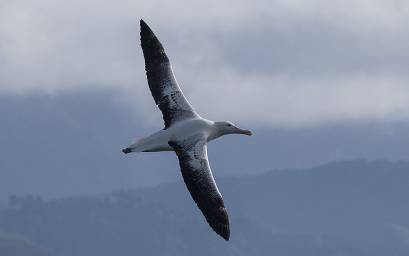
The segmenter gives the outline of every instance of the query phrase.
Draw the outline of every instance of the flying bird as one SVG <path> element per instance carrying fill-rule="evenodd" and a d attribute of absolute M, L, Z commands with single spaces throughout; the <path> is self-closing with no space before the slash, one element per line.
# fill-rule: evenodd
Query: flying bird
<path fill-rule="evenodd" d="M 209 164 L 207 153 L 207 142 L 228 134 L 237 134 L 252 135 L 251 131 L 238 128 L 232 123 L 228 121 L 222 121 L 214 122 L 201 117 L 193 108 L 185 97 L 176 80 L 168 57 L 161 43 L 146 23 L 140 19 L 140 39 L 145 61 L 145 69 L 150 90 L 156 104 L 162 112 L 165 128 L 145 138 L 140 139 L 121 151 L 126 154 L 133 152 L 148 152 L 171 151 L 176 152 L 184 181 L 193 199 L 203 214 L 211 228 L 225 240 L 229 240 L 230 235 L 229 220 L 225 204 L 213 177 Z"/>

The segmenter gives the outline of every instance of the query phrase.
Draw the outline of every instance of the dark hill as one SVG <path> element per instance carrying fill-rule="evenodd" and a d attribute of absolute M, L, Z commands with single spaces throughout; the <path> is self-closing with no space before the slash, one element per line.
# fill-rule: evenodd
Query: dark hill
<path fill-rule="evenodd" d="M 337 255 L 360 256 L 409 255 L 409 162 L 361 161 L 336 162 L 309 169 L 273 171 L 265 174 L 251 177 L 217 178 L 231 217 L 231 242 L 225 242 L 212 232 L 191 199 L 182 183 L 160 185 L 156 188 L 133 190 L 119 190 L 106 195 L 75 197 L 46 201 L 34 196 L 10 198 L 9 207 L 0 213 L 0 227 L 5 231 L 21 234 L 59 256 L 161 255 L 279 255 L 328 256 Z"/>

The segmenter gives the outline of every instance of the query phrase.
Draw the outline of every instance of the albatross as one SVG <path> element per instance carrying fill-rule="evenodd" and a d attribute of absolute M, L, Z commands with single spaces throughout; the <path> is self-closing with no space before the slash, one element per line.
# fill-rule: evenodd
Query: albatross
<path fill-rule="evenodd" d="M 225 240 L 229 240 L 230 235 L 229 220 L 225 204 L 213 177 L 209 164 L 207 152 L 207 142 L 228 134 L 242 134 L 250 136 L 251 131 L 238 128 L 230 121 L 211 121 L 201 117 L 193 108 L 184 95 L 175 79 L 169 59 L 161 43 L 146 23 L 140 19 L 140 37 L 145 63 L 145 69 L 150 90 L 156 104 L 162 112 L 165 128 L 145 138 L 140 139 L 121 151 L 126 154 L 133 152 L 147 152 L 174 151 L 177 156 L 184 181 L 191 195 L 212 229 Z"/>

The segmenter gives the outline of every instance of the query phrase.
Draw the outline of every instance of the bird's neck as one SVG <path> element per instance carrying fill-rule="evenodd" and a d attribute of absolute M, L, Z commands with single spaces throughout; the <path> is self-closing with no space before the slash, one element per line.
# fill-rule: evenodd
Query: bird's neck
<path fill-rule="evenodd" d="M 226 135 L 222 133 L 219 128 L 216 124 L 211 125 L 213 126 L 210 133 L 209 134 L 208 139 L 207 137 L 207 141 L 210 141 L 218 138 L 224 135 Z"/>

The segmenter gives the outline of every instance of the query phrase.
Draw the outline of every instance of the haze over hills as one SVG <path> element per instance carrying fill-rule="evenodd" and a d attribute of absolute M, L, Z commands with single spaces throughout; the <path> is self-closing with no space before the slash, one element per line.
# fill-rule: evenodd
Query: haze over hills
<path fill-rule="evenodd" d="M 160 185 L 154 188 L 130 190 L 120 190 L 98 196 L 80 196 L 50 200 L 35 196 L 10 198 L 9 207 L 0 213 L 0 230 L 25 236 L 57 256 L 154 255 L 292 255 L 330 256 L 335 255 L 361 256 L 408 255 L 409 251 L 409 185 L 409 162 L 369 161 L 358 160 L 331 163 L 308 169 L 274 171 L 250 177 L 218 178 L 217 181 L 222 192 L 230 215 L 232 232 L 231 241 L 226 243 L 210 230 L 200 212 L 193 203 L 187 190 L 181 182 Z"/>
<path fill-rule="evenodd" d="M 122 103 L 124 96 L 113 90 L 86 90 L 79 92 L 70 92 L 55 94 L 0 95 L 1 132 L 0 137 L 0 200 L 13 194 L 22 195 L 33 193 L 48 197 L 55 197 L 108 192 L 115 189 L 149 186 L 181 180 L 177 159 L 174 153 L 150 153 L 125 156 L 120 150 L 135 138 L 143 136 L 163 127 L 160 112 L 152 105 L 152 116 L 147 119 L 155 121 L 152 125 L 130 104 Z M 394 123 L 352 122 L 325 125 L 317 127 L 262 128 L 249 123 L 236 122 L 241 126 L 253 130 L 254 134 L 251 138 L 243 138 L 239 136 L 226 136 L 209 144 L 209 158 L 215 176 L 252 175 L 270 170 L 288 168 L 304 168 L 335 160 L 363 158 L 372 160 L 377 159 L 386 159 L 394 161 L 401 159 L 408 159 L 409 145 L 409 123 Z"/>

